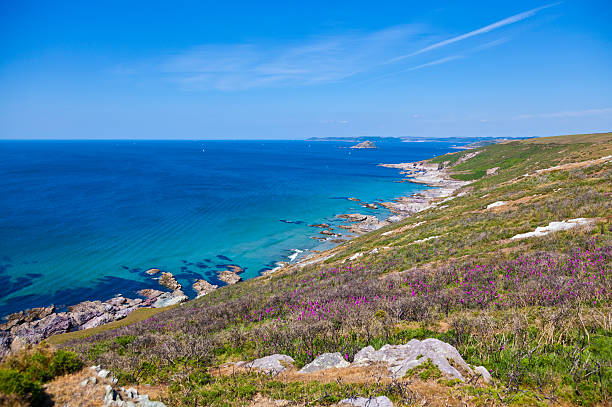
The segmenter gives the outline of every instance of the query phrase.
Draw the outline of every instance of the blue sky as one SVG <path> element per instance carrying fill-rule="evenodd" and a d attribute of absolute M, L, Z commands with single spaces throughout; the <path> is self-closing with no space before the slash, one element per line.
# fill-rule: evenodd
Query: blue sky
<path fill-rule="evenodd" d="M 137 139 L 300 139 L 316 136 L 406 136 L 425 137 L 466 136 L 540 136 L 612 130 L 612 2 L 608 1 L 431 1 L 306 1 L 227 2 L 197 1 L 108 1 L 100 2 L 0 1 L 0 139 L 75 139 L 92 138 Z"/>

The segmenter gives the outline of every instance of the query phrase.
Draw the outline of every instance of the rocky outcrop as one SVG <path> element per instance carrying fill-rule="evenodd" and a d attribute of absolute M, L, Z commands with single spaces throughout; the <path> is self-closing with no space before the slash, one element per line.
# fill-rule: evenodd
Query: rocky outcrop
<path fill-rule="evenodd" d="M 368 140 L 365 141 L 350 147 L 352 149 L 376 149 L 377 147 L 374 143 Z"/>
<path fill-rule="evenodd" d="M 236 284 L 242 280 L 242 278 L 234 272 L 230 270 L 225 270 L 218 272 L 218 279 L 230 285 Z"/>
<path fill-rule="evenodd" d="M 386 364 L 391 377 L 396 378 L 401 378 L 410 370 L 428 361 L 428 360 L 438 367 L 441 373 L 449 377 L 461 380 L 465 380 L 465 375 L 473 375 L 474 371 L 463 359 L 457 350 L 449 344 L 434 338 L 429 338 L 422 341 L 414 339 L 403 345 L 384 345 L 381 349 L 377 351 L 371 346 L 365 347 L 356 354 L 354 358 L 354 364 L 358 365 L 369 365 L 375 363 L 381 363 Z M 481 367 L 480 371 L 487 368 Z"/>
<path fill-rule="evenodd" d="M 98 366 L 89 367 L 94 375 L 80 382 L 80 387 L 86 387 L 90 386 L 95 387 L 103 387 L 104 391 L 104 395 L 101 401 L 104 407 L 109 407 L 113 406 L 120 407 L 166 407 L 163 402 L 150 400 L 149 396 L 145 394 L 140 394 L 138 390 L 134 388 L 117 387 L 118 379 L 111 374 L 108 370 L 102 369 Z"/>
<path fill-rule="evenodd" d="M 194 290 L 197 292 L 197 296 L 198 298 L 202 296 L 210 293 L 218 288 L 218 286 L 216 285 L 211 284 L 207 281 L 202 279 L 198 280 L 196 280 L 196 281 L 193 285 Z"/>
<path fill-rule="evenodd" d="M 68 307 L 68 311 L 56 313 L 53 306 L 33 309 L 9 315 L 6 323 L 0 325 L 0 357 L 16 351 L 29 344 L 36 344 L 51 336 L 77 330 L 90 329 L 125 317 L 138 308 L 153 305 L 163 293 L 156 290 L 143 290 L 144 296 L 149 296 L 145 302 L 141 298 L 131 299 L 119 295 L 104 302 L 98 301 L 87 301 Z"/>
<path fill-rule="evenodd" d="M 163 272 L 159 280 L 159 284 L 171 290 L 179 290 L 183 287 L 179 284 L 172 274 L 168 272 Z"/>
<path fill-rule="evenodd" d="M 166 292 L 157 297 L 153 304 L 153 308 L 161 308 L 182 303 L 188 301 L 189 299 L 179 288 L 170 293 Z"/>
<path fill-rule="evenodd" d="M 85 301 L 76 305 L 69 307 L 69 310 L 76 326 L 81 326 L 85 324 L 89 321 L 111 311 L 113 308 L 112 304 L 104 303 L 100 301 Z"/>
<path fill-rule="evenodd" d="M 340 225 L 339 227 L 349 231 L 352 233 L 360 234 L 369 232 L 375 230 L 379 229 L 389 224 L 386 220 L 380 221 L 376 216 L 370 215 L 365 215 L 357 213 L 351 214 L 342 214 L 336 216 L 339 218 L 344 219 L 352 224 L 348 225 Z"/>
<path fill-rule="evenodd" d="M 272 355 L 257 359 L 251 362 L 237 362 L 236 366 L 245 368 L 250 369 L 254 369 L 263 372 L 267 374 L 278 374 L 286 370 L 286 366 L 293 364 L 295 362 L 294 359 L 287 355 L 279 354 Z"/>
<path fill-rule="evenodd" d="M 145 273 L 149 275 L 154 275 L 160 272 L 160 269 L 154 268 L 152 268 L 145 271 Z"/>
<path fill-rule="evenodd" d="M 343 357 L 338 351 L 334 353 L 325 353 L 319 356 L 299 370 L 300 373 L 309 373 L 331 368 L 342 368 L 346 367 L 350 365 Z"/>
<path fill-rule="evenodd" d="M 6 323 L 0 324 L 0 331 L 5 330 L 9 330 L 15 326 L 21 324 L 34 321 L 45 317 L 55 312 L 55 307 L 52 305 L 48 307 L 33 308 L 28 310 L 24 313 L 23 311 L 17 313 L 11 314 L 6 317 L 7 321 Z"/>

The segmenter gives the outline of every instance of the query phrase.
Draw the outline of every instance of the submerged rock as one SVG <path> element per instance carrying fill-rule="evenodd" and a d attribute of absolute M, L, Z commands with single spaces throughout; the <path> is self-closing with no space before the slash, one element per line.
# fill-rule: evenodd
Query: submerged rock
<path fill-rule="evenodd" d="M 302 373 L 309 373 L 314 372 L 325 369 L 332 368 L 342 368 L 346 367 L 350 365 L 343 357 L 338 351 L 334 353 L 325 353 L 321 355 L 316 358 L 311 362 L 303 367 L 299 372 Z"/>

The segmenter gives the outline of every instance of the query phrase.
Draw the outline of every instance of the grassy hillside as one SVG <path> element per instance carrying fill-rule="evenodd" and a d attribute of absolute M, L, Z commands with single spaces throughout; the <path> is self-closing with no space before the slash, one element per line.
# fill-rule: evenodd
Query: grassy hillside
<path fill-rule="evenodd" d="M 349 395 L 388 395 L 396 405 L 420 405 L 424 400 L 433 405 L 609 405 L 612 386 L 611 280 L 612 262 L 612 160 L 597 160 L 612 154 L 612 133 L 507 142 L 449 154 L 430 160 L 447 166 L 457 179 L 475 181 L 460 190 L 450 200 L 393 225 L 358 238 L 333 250 L 330 258 L 314 266 L 286 268 L 274 274 L 226 287 L 203 297 L 129 325 L 98 331 L 93 335 L 71 339 L 61 345 L 78 353 L 89 364 L 100 364 L 112 370 L 124 386 L 133 383 L 157 385 L 164 389 L 162 398 L 169 405 L 247 405 L 262 398 L 314 405 L 330 405 Z M 227 362 L 252 359 L 277 353 L 291 355 L 299 368 L 323 352 L 341 352 L 349 361 L 365 345 L 398 344 L 433 336 L 454 345 L 468 363 L 485 366 L 496 380 L 488 386 L 478 382 L 460 383 L 439 378 L 433 371 L 421 370 L 400 380 L 388 380 L 374 370 L 351 375 L 323 374 L 307 378 L 289 374 L 277 377 L 228 370 Z M 514 240 L 510 238 L 556 221 L 589 217 L 591 225 L 554 233 L 542 237 Z M 358 252 L 364 255 L 353 261 L 345 260 Z M 505 202 L 487 210 L 489 203 Z"/>

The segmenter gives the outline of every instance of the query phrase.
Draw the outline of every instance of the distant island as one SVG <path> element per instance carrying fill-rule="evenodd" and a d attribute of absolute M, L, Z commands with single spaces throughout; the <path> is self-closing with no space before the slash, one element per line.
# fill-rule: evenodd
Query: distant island
<path fill-rule="evenodd" d="M 368 140 L 367 140 L 350 147 L 352 149 L 377 149 L 377 146 L 372 142 Z"/>

